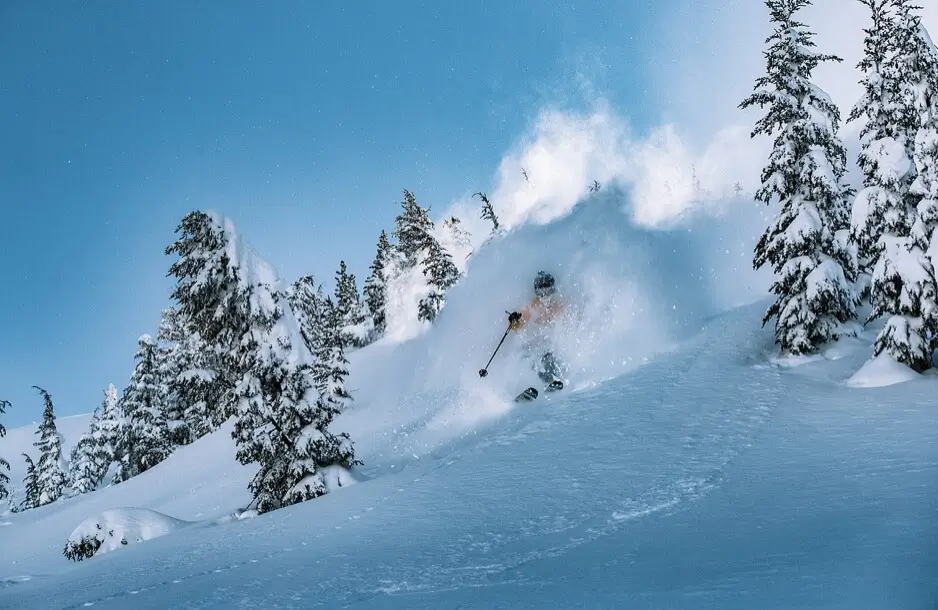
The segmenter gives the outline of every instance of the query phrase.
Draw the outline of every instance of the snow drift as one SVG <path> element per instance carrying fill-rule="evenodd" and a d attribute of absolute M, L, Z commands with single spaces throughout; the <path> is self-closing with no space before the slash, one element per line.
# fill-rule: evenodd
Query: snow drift
<path fill-rule="evenodd" d="M 847 385 L 870 388 L 887 386 L 921 379 L 922 375 L 914 371 L 904 364 L 898 362 L 885 353 L 868 360 L 857 372 L 846 381 Z"/>

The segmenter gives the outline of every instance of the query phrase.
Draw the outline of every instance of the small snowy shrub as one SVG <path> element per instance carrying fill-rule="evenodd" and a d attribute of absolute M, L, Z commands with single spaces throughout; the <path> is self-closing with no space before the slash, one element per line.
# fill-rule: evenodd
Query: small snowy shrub
<path fill-rule="evenodd" d="M 83 559 L 92 557 L 98 550 L 101 546 L 103 541 L 98 535 L 83 535 L 77 540 L 69 539 L 65 546 L 63 553 L 66 558 L 75 561 L 82 561 Z"/>
<path fill-rule="evenodd" d="M 85 520 L 70 535 L 63 551 L 65 557 L 75 562 L 134 543 L 142 542 L 165 535 L 188 525 L 189 523 L 148 509 L 138 508 L 120 508 L 105 511 L 99 515 Z"/>

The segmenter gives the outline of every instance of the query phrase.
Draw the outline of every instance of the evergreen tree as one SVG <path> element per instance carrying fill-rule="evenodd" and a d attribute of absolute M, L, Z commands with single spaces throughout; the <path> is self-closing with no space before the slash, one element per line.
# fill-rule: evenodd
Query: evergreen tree
<path fill-rule="evenodd" d="M 482 202 L 482 206 L 481 219 L 488 220 L 493 224 L 492 233 L 494 234 L 499 232 L 500 228 L 499 221 L 492 205 L 486 194 L 478 191 L 474 196 L 479 196 Z"/>
<path fill-rule="evenodd" d="M 275 310 L 257 312 L 255 337 L 258 343 L 251 345 L 246 357 L 251 361 L 238 392 L 240 407 L 234 433 L 238 446 L 237 457 L 242 464 L 259 463 L 259 469 L 249 486 L 257 502 L 257 510 L 263 513 L 291 504 L 315 498 L 327 492 L 329 467 L 348 469 L 356 463 L 347 434 L 334 435 L 327 429 L 338 410 L 335 405 L 318 400 L 312 383 L 315 360 L 307 349 L 289 307 L 280 308 L 283 297 L 274 293 Z M 341 316 L 330 298 L 325 300 L 330 326 L 318 328 L 317 340 L 322 341 L 327 330 L 338 344 L 342 344 Z"/>
<path fill-rule="evenodd" d="M 93 459 L 95 466 L 95 472 L 94 479 L 99 485 L 106 476 L 111 464 L 116 461 L 121 462 L 123 456 L 119 453 L 121 438 L 126 428 L 125 419 L 116 387 L 110 383 L 105 391 L 105 395 L 99 410 L 99 416 L 96 427 L 92 429 L 92 438 L 94 442 Z"/>
<path fill-rule="evenodd" d="M 89 430 L 82 435 L 70 453 L 68 480 L 71 488 L 71 495 L 78 495 L 90 492 L 97 488 L 100 482 L 100 468 L 96 462 L 97 445 L 95 439 L 95 434 L 99 426 L 101 408 L 99 407 L 92 416 Z"/>
<path fill-rule="evenodd" d="M 354 274 L 348 273 L 345 261 L 340 261 L 340 267 L 336 274 L 335 302 L 342 326 L 345 344 L 349 346 L 360 347 L 364 345 L 364 338 L 361 331 L 365 321 L 365 317 Z"/>
<path fill-rule="evenodd" d="M 37 470 L 36 466 L 28 454 L 22 453 L 27 465 L 26 475 L 23 480 L 24 486 L 24 498 L 20 505 L 20 510 L 27 510 L 35 508 L 41 505 L 40 502 L 41 493 L 39 485 Z"/>
<path fill-rule="evenodd" d="M 241 374 L 236 354 L 227 348 L 238 344 L 242 336 L 249 331 L 249 302 L 253 288 L 262 278 L 249 277 L 237 264 L 238 253 L 227 238 L 232 226 L 219 226 L 220 218 L 196 210 L 185 216 L 175 231 L 180 237 L 166 249 L 166 254 L 179 257 L 170 267 L 169 275 L 176 278 L 177 284 L 172 296 L 175 301 L 187 332 L 199 334 L 209 350 L 219 352 L 221 372 L 229 389 L 234 386 Z M 236 413 L 236 403 L 228 400 L 220 407 L 225 418 Z"/>
<path fill-rule="evenodd" d="M 333 301 L 328 298 L 323 303 L 318 327 L 319 331 L 314 351 L 314 361 L 312 372 L 315 387 L 320 397 L 329 402 L 330 408 L 340 409 L 350 397 L 345 388 L 345 380 L 348 375 L 348 361 L 344 353 L 344 343 L 341 328 L 341 314 Z"/>
<path fill-rule="evenodd" d="M 246 269 L 238 265 L 239 255 L 235 231 L 231 222 L 217 214 L 195 211 L 185 216 L 175 231 L 180 237 L 166 249 L 166 254 L 179 257 L 170 267 L 169 275 L 176 278 L 177 284 L 172 295 L 187 333 L 199 337 L 200 353 L 205 355 L 211 366 L 210 384 L 203 406 L 209 418 L 207 428 L 214 428 L 238 413 L 238 403 L 234 390 L 244 373 L 244 360 L 238 347 L 243 336 L 251 332 L 250 307 L 255 288 L 270 278 L 254 276 L 258 271 L 268 274 L 273 272 L 270 268 Z"/>
<path fill-rule="evenodd" d="M 223 379 L 219 373 L 221 365 L 217 356 L 205 343 L 199 333 L 187 328 L 185 320 L 177 308 L 171 307 L 164 310 L 158 338 L 159 377 L 167 392 L 164 400 L 170 443 L 175 446 L 185 445 L 217 429 L 229 416 L 216 408 L 219 396 L 225 391 Z"/>
<path fill-rule="evenodd" d="M 250 268 L 254 262 L 250 252 L 239 252 L 238 238 L 230 221 L 214 213 L 195 211 L 185 216 L 176 230 L 179 238 L 166 249 L 166 254 L 179 257 L 170 267 L 169 275 L 176 278 L 177 284 L 172 295 L 187 333 L 199 335 L 207 353 L 213 354 L 217 365 L 217 381 L 224 389 L 220 392 L 215 409 L 220 421 L 237 415 L 239 400 L 235 391 L 250 365 L 247 355 L 257 344 L 253 328 L 254 324 L 252 311 L 271 304 L 260 299 L 273 299 L 268 290 L 261 297 L 257 294 L 264 286 L 265 277 L 257 277 L 259 270 L 268 276 L 272 270 Z"/>
<path fill-rule="evenodd" d="M 450 255 L 440 244 L 433 234 L 434 225 L 429 218 L 428 211 L 418 205 L 412 193 L 404 190 L 403 212 L 397 217 L 394 235 L 398 240 L 397 250 L 401 257 L 404 271 L 409 270 L 423 262 L 423 273 L 427 280 L 430 292 L 418 302 L 418 319 L 425 321 L 433 321 L 442 308 L 446 290 L 454 284 L 459 275 Z"/>
<path fill-rule="evenodd" d="M 444 221 L 443 225 L 448 237 L 448 243 L 450 243 L 457 249 L 468 249 L 471 243 L 471 234 L 462 227 L 460 218 L 453 216 Z"/>
<path fill-rule="evenodd" d="M 170 272 L 178 281 L 174 296 L 189 325 L 201 335 L 211 349 L 225 356 L 226 374 L 231 381 L 221 401 L 237 413 L 233 436 L 237 445 L 237 459 L 243 464 L 258 464 L 258 471 L 249 486 L 261 513 L 326 493 L 331 472 L 349 468 L 356 462 L 347 435 L 334 435 L 327 429 L 333 417 L 316 402 L 311 379 L 313 359 L 289 301 L 297 295 L 280 289 L 275 270 L 252 251 L 228 219 L 213 213 L 192 212 L 184 220 L 176 232 L 182 234 L 166 252 L 179 255 Z"/>
<path fill-rule="evenodd" d="M 189 397 L 185 382 L 184 375 L 192 366 L 194 354 L 188 353 L 189 344 L 187 334 L 182 325 L 181 316 L 176 308 L 170 307 L 163 310 L 160 324 L 157 335 L 157 375 L 165 390 L 163 400 L 169 443 L 174 446 L 186 445 L 193 440 L 185 416 L 188 406 L 187 401 Z"/>
<path fill-rule="evenodd" d="M 10 480 L 7 473 L 10 469 L 9 463 L 0 456 L 0 500 L 7 498 L 11 495 Z M 11 407 L 11 402 L 4 400 L 0 400 L 0 415 L 4 414 L 7 409 Z M 0 424 L 0 438 L 4 437 L 6 433 L 6 430 L 2 424 Z"/>
<path fill-rule="evenodd" d="M 757 199 L 767 204 L 778 202 L 781 208 L 778 216 L 761 237 L 755 249 L 754 268 L 771 264 L 777 276 L 771 290 L 777 298 L 766 314 L 763 323 L 776 316 L 775 336 L 784 352 L 797 355 L 813 352 L 823 343 L 838 338 L 843 332 L 840 326 L 855 317 L 856 297 L 851 285 L 856 279 L 856 262 L 847 242 L 849 215 L 847 200 L 852 193 L 843 181 L 846 165 L 846 152 L 837 135 L 839 112 L 827 95 L 809 80 L 814 68 L 825 61 L 840 61 L 837 57 L 815 53 L 812 33 L 793 17 L 797 11 L 811 4 L 809 0 L 766 0 L 775 30 L 767 40 L 767 74 L 756 81 L 755 92 L 740 104 L 741 108 L 768 107 L 766 115 L 758 121 L 752 135 L 775 135 L 773 151 L 762 174 L 762 186 L 756 194 Z"/>
<path fill-rule="evenodd" d="M 21 504 L 18 497 L 17 489 L 11 485 L 9 489 L 9 493 L 7 497 L 7 508 L 10 513 L 18 513 L 21 509 Z"/>
<path fill-rule="evenodd" d="M 398 240 L 397 251 L 401 256 L 404 270 L 416 267 L 422 254 L 429 248 L 432 238 L 433 224 L 429 217 L 429 210 L 420 206 L 411 192 L 405 189 L 401 212 L 395 220 L 396 229 L 392 235 Z"/>
<path fill-rule="evenodd" d="M 425 259 L 423 272 L 427 279 L 431 292 L 419 302 L 418 317 L 421 321 L 432 322 L 436 319 L 444 304 L 446 291 L 454 285 L 459 278 L 459 274 L 448 252 L 443 249 L 437 241 L 431 237 L 428 251 Z"/>
<path fill-rule="evenodd" d="M 135 357 L 136 365 L 130 381 L 123 394 L 121 403 L 126 423 L 120 440 L 121 467 L 117 482 L 121 482 L 146 471 L 167 458 L 171 451 L 163 397 L 168 393 L 160 379 L 157 346 L 151 335 L 145 334 L 138 339 L 138 351 Z"/>
<path fill-rule="evenodd" d="M 34 444 L 39 452 L 39 461 L 36 467 L 35 473 L 38 492 L 38 507 L 54 502 L 60 498 L 66 485 L 66 478 L 62 467 L 61 444 L 62 439 L 56 428 L 53 402 L 50 394 L 39 386 L 34 386 L 40 393 L 43 398 L 45 407 L 42 421 L 37 431 L 40 438 Z"/>
<path fill-rule="evenodd" d="M 228 390 L 225 379 L 219 372 L 219 360 L 213 352 L 202 349 L 202 341 L 198 335 L 190 335 L 187 339 L 187 348 L 183 351 L 189 359 L 189 365 L 178 377 L 176 391 L 185 399 L 181 401 L 184 406 L 183 418 L 190 443 L 218 429 L 230 416 L 219 407 L 223 404 L 222 398 Z"/>
<path fill-rule="evenodd" d="M 915 40 L 922 67 L 920 80 L 913 83 L 909 90 L 918 114 L 918 123 L 913 152 L 913 161 L 917 176 L 910 188 L 910 193 L 917 198 L 917 221 L 912 230 L 912 236 L 918 246 L 927 256 L 934 272 L 938 267 L 938 245 L 936 241 L 935 230 L 938 223 L 938 53 L 919 17 L 907 16 L 907 23 L 917 25 L 918 35 Z"/>
<path fill-rule="evenodd" d="M 371 272 L 364 286 L 364 299 L 373 322 L 372 339 L 376 339 L 382 336 L 386 329 L 387 321 L 386 304 L 387 306 L 388 283 L 392 251 L 386 232 L 382 230 L 379 236 L 376 255 L 374 260 L 370 267 Z"/>
<path fill-rule="evenodd" d="M 328 428 L 339 409 L 336 401 L 319 399 L 311 382 L 312 358 L 297 361 L 293 346 L 301 340 L 297 334 L 289 335 L 290 324 L 284 320 L 289 314 L 282 312 L 268 329 L 272 340 L 259 349 L 265 354 L 250 370 L 242 386 L 241 401 L 242 407 L 234 432 L 238 441 L 238 459 L 243 463 L 257 462 L 260 468 L 249 486 L 257 502 L 257 509 L 261 513 L 318 497 L 326 493 L 330 483 L 329 472 L 332 468 L 347 469 L 357 464 L 347 434 L 332 434 Z M 331 299 L 327 299 L 332 333 L 341 346 L 340 316 Z"/>
<path fill-rule="evenodd" d="M 854 218 L 882 218 L 870 293 L 873 309 L 869 320 L 885 316 L 886 322 L 876 341 L 874 355 L 886 354 L 918 371 L 930 368 L 938 334 L 938 287 L 935 280 L 935 266 L 930 252 L 936 214 L 929 202 L 929 145 L 935 93 L 936 64 L 934 48 L 907 0 L 891 0 L 891 14 L 879 7 L 883 15 L 874 14 L 874 19 L 887 22 L 888 41 L 881 79 L 888 84 L 888 103 L 883 104 L 889 111 L 890 130 L 868 147 L 875 162 L 866 178 L 866 186 L 854 206 Z M 868 241 L 875 236 L 876 223 L 867 222 L 854 231 Z"/>
<path fill-rule="evenodd" d="M 315 351 L 318 339 L 320 322 L 325 299 L 321 286 L 317 284 L 314 277 L 310 275 L 299 278 L 293 283 L 288 294 L 288 303 L 296 319 L 305 345 L 311 353 Z"/>
<path fill-rule="evenodd" d="M 858 194 L 853 207 L 852 239 L 857 244 L 859 269 L 862 275 L 862 290 L 865 295 L 869 292 L 868 284 L 882 248 L 880 241 L 886 231 L 903 234 L 911 224 L 903 204 L 909 184 L 908 164 L 905 158 L 905 143 L 908 136 L 898 101 L 900 93 L 899 73 L 895 64 L 896 57 L 894 41 L 896 34 L 896 25 L 892 10 L 893 0 L 859 0 L 871 10 L 872 24 L 865 30 L 864 55 L 857 68 L 864 74 L 861 83 L 865 91 L 850 113 L 848 121 L 865 120 L 860 133 L 861 145 L 858 163 L 864 175 L 864 187 Z"/>

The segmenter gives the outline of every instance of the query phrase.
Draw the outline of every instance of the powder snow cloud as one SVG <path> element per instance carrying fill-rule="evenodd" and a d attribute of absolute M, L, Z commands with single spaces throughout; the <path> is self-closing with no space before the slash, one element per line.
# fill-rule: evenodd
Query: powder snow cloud
<path fill-rule="evenodd" d="M 627 211 L 639 227 L 670 228 L 692 214 L 722 214 L 732 205 L 753 205 L 751 197 L 772 143 L 766 138 L 750 139 L 749 133 L 760 111 L 740 111 L 737 104 L 751 92 L 754 80 L 764 71 L 763 48 L 770 26 L 764 4 L 756 1 L 703 0 L 697 3 L 683 3 L 667 16 L 648 71 L 651 85 L 660 88 L 669 105 L 661 113 L 671 120 L 638 135 L 625 117 L 600 98 L 587 112 L 546 107 L 500 161 L 490 196 L 504 225 L 511 227 L 529 222 L 547 223 L 568 213 L 594 180 L 602 184 L 616 183 L 630 194 Z M 819 51 L 840 55 L 845 61 L 819 66 L 814 78 L 840 106 L 844 117 L 860 94 L 860 74 L 855 67 L 862 54 L 863 28 L 868 26 L 868 9 L 855 0 L 829 0 L 805 9 L 801 18 L 816 34 Z M 448 213 L 461 216 L 474 234 L 485 234 L 488 228 L 477 218 L 478 202 L 465 198 L 454 203 Z M 931 3 L 921 11 L 927 29 L 938 32 L 938 3 Z M 859 124 L 843 125 L 842 136 L 854 156 Z"/>
<path fill-rule="evenodd" d="M 680 126 L 672 124 L 659 126 L 642 135 L 635 134 L 628 121 L 602 99 L 586 113 L 553 108 L 543 109 L 527 131 L 503 157 L 497 170 L 491 199 L 502 223 L 509 228 L 530 223 L 545 224 L 567 214 L 588 192 L 594 181 L 602 186 L 617 185 L 629 194 L 627 212 L 638 226 L 652 228 L 669 228 L 692 212 L 718 213 L 728 201 L 754 189 L 761 159 L 751 154 L 748 132 L 737 125 L 716 132 L 709 144 L 698 148 L 682 135 Z M 460 200 L 447 212 L 465 218 L 474 234 L 485 234 L 487 228 L 477 218 L 478 201 Z"/>

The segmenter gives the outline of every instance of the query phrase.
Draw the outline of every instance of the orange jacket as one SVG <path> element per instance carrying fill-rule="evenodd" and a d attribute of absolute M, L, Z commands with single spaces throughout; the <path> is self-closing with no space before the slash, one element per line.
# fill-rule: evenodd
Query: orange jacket
<path fill-rule="evenodd" d="M 534 323 L 540 325 L 546 325 L 551 323 L 563 313 L 564 305 L 559 299 L 553 299 L 549 301 L 544 301 L 536 297 L 521 311 L 521 319 L 511 325 L 511 330 L 519 330 L 524 327 L 532 318 Z"/>

